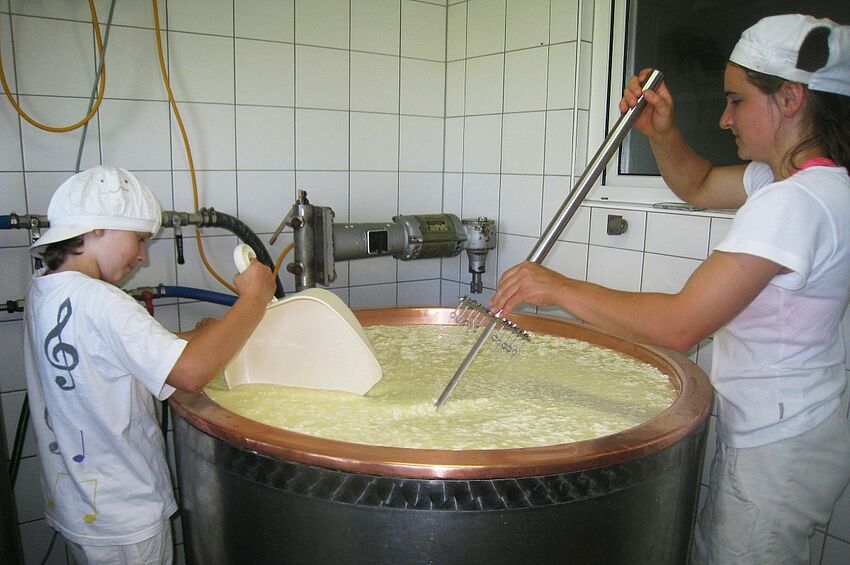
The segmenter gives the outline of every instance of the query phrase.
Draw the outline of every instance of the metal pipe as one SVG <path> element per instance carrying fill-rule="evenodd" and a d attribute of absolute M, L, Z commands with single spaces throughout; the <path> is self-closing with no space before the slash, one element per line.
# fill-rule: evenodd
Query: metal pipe
<path fill-rule="evenodd" d="M 46 215 L 21 215 L 14 213 L 0 216 L 0 229 L 38 229 L 49 225 Z"/>
<path fill-rule="evenodd" d="M 642 94 L 634 107 L 623 113 L 594 156 L 570 193 L 528 256 L 527 261 L 540 263 L 552 248 L 569 221 L 573 216 L 625 136 L 633 125 L 647 102 Z M 497 322 L 494 318 L 486 327 L 443 391 L 435 405 L 437 411 L 446 402 L 462 376 L 492 332 Z M 652 70 L 643 85 L 642 90 L 655 89 L 663 79 L 663 74 L 657 70 Z"/>

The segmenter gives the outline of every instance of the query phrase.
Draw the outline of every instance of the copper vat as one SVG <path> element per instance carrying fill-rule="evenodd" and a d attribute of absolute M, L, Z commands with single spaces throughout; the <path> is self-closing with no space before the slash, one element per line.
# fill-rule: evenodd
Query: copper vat
<path fill-rule="evenodd" d="M 671 407 L 646 423 L 617 434 L 581 442 L 523 449 L 447 451 L 366 446 L 303 435 L 254 422 L 221 408 L 202 393 L 176 393 L 171 397 L 185 550 L 188 563 L 370 563 L 400 564 L 425 563 L 529 563 L 672 564 L 685 562 L 698 493 L 706 424 L 713 392 L 704 372 L 678 352 L 631 343 L 583 324 L 538 315 L 516 314 L 510 319 L 530 331 L 579 339 L 641 359 L 667 374 L 679 395 Z M 448 308 L 399 308 L 355 311 L 362 325 L 453 324 Z"/>

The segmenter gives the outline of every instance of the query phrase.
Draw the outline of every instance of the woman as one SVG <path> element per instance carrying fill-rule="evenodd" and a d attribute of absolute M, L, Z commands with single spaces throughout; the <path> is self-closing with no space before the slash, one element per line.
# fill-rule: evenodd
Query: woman
<path fill-rule="evenodd" d="M 719 124 L 733 133 L 740 158 L 751 162 L 747 165 L 716 167 L 690 149 L 673 121 L 673 98 L 665 86 L 645 93 L 647 105 L 634 126 L 648 137 L 665 182 L 681 199 L 704 208 L 738 208 L 728 235 L 676 294 L 622 292 L 570 279 L 534 263 L 523 263 L 504 273 L 490 309 L 508 312 L 523 302 L 539 306 L 556 305 L 591 323 L 635 341 L 686 350 L 714 333 L 713 384 L 718 397 L 718 444 L 712 468 L 708 498 L 697 521 L 691 556 L 692 563 L 809 563 L 809 539 L 816 524 L 825 524 L 850 477 L 850 428 L 847 421 L 845 355 L 841 319 L 850 298 L 850 118 L 850 27 L 795 14 L 765 18 L 744 32 L 733 50 L 723 79 L 727 103 Z M 621 112 L 636 104 L 646 70 L 629 82 L 620 105 Z"/>

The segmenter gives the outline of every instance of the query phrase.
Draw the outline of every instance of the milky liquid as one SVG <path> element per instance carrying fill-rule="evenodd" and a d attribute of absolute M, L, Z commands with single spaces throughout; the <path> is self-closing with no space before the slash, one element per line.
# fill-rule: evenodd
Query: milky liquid
<path fill-rule="evenodd" d="M 536 334 L 513 357 L 491 343 L 484 345 L 447 402 L 438 412 L 433 405 L 482 331 L 458 326 L 417 325 L 364 327 L 383 369 L 383 379 L 364 396 L 349 393 L 250 383 L 228 391 L 222 375 L 207 386 L 205 392 L 216 403 L 247 418 L 284 429 L 335 440 L 381 446 L 454 450 L 518 448 L 560 444 L 600 437 L 629 429 L 653 418 L 672 404 L 677 395 L 667 376 L 654 367 L 626 355 L 579 340 Z M 286 371 L 286 359 L 281 360 L 280 370 Z"/>

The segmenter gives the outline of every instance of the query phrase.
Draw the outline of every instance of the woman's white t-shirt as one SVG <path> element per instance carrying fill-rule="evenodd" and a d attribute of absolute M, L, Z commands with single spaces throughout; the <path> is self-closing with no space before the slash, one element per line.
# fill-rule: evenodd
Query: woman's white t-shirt
<path fill-rule="evenodd" d="M 747 167 L 744 178 L 748 199 L 736 214 L 728 234 L 717 247 L 717 251 L 749 254 L 765 258 L 785 267 L 746 309 L 715 335 L 711 379 L 718 397 L 718 434 L 728 444 L 735 447 L 751 447 L 770 443 L 805 432 L 824 421 L 837 407 L 846 384 L 844 340 L 841 321 L 850 296 L 850 179 L 844 167 L 810 166 L 779 182 L 775 182 L 767 164 L 754 162 Z"/>

